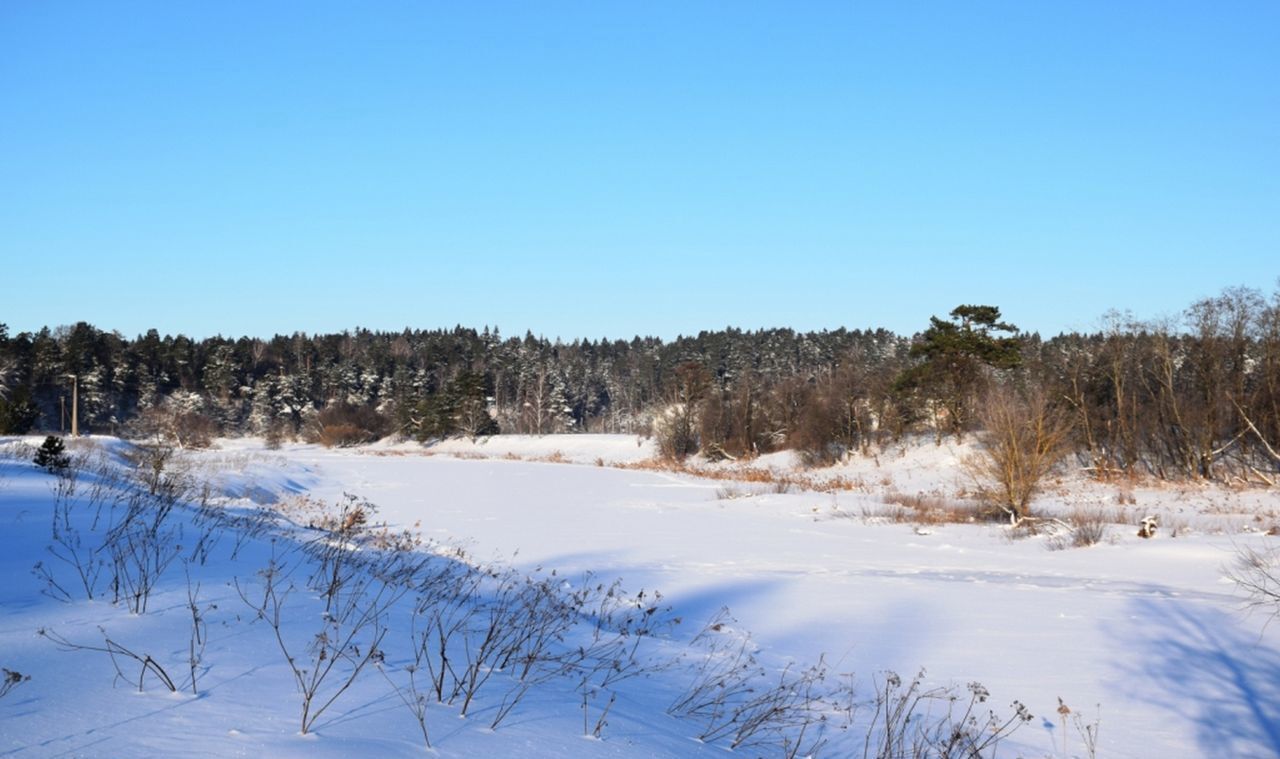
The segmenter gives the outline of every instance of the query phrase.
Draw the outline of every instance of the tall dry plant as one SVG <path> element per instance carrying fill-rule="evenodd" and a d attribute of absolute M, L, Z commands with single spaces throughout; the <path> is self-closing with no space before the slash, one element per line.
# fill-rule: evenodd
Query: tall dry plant
<path fill-rule="evenodd" d="M 1066 452 L 1072 425 L 1070 416 L 1049 403 L 1041 392 L 1034 390 L 1018 391 L 1005 387 L 994 387 L 986 393 L 978 409 L 978 415 L 983 431 L 979 439 L 980 451 L 964 461 L 964 468 L 973 479 L 980 493 L 1007 514 L 1011 523 L 1016 524 L 1030 515 L 1030 503 L 1039 490 L 1041 482 Z"/>

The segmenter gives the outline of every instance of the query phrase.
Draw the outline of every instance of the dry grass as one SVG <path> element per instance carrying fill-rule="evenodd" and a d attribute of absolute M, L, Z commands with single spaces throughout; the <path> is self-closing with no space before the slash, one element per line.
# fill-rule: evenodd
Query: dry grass
<path fill-rule="evenodd" d="M 946 497 L 939 493 L 926 493 L 906 494 L 891 490 L 882 496 L 885 507 L 863 507 L 862 518 L 869 520 L 926 525 L 953 524 L 970 524 L 1000 518 L 1000 513 L 975 504 Z"/>
<path fill-rule="evenodd" d="M 35 455 L 37 448 L 21 441 L 14 441 L 0 445 L 0 460 L 5 460 L 20 463 L 30 463 Z"/>
<path fill-rule="evenodd" d="M 842 475 L 836 476 L 822 480 L 822 487 L 818 489 L 824 492 L 848 491 L 867 492 L 869 488 L 866 483 L 860 476 L 853 479 L 848 478 Z"/>
<path fill-rule="evenodd" d="M 824 478 L 811 475 L 777 472 L 767 468 L 747 466 L 719 467 L 709 467 L 658 459 L 646 459 L 635 462 L 610 464 L 615 467 L 629 470 L 656 471 L 686 475 L 716 481 L 727 481 L 766 485 L 769 492 L 781 494 L 803 491 L 817 492 L 864 491 L 868 488 L 862 478 L 852 479 L 842 476 Z"/>
<path fill-rule="evenodd" d="M 1174 538 L 1188 534 L 1191 530 L 1189 521 L 1184 518 L 1168 515 L 1162 517 L 1164 527 L 1168 532 L 1170 537 Z"/>
<path fill-rule="evenodd" d="M 1098 544 L 1108 539 L 1110 528 L 1116 525 L 1134 525 L 1138 520 L 1130 510 L 1123 508 L 1091 507 L 1074 509 L 1063 518 L 1050 525 L 1049 529 L 1056 531 L 1049 535 L 1045 545 L 1050 550 L 1063 550 L 1069 548 L 1083 548 Z M 1066 524 L 1065 529 L 1060 526 Z"/>
<path fill-rule="evenodd" d="M 1069 515 L 1067 520 L 1072 526 L 1070 537 L 1072 547 L 1085 547 L 1097 544 L 1105 538 L 1109 522 L 1106 515 L 1102 511 L 1094 510 L 1080 510 Z"/>
<path fill-rule="evenodd" d="M 663 472 L 686 475 L 708 480 L 756 484 L 768 486 L 763 492 L 782 494 L 806 491 L 813 492 L 870 492 L 871 488 L 861 476 L 851 478 L 843 475 L 824 477 L 815 475 L 780 472 L 771 469 L 746 465 L 732 466 L 702 466 L 692 463 L 653 458 L 630 462 L 607 461 L 602 457 L 596 457 L 589 465 L 630 470 Z M 497 456 L 469 451 L 444 452 L 368 451 L 368 455 L 383 456 L 428 455 L 444 455 L 461 460 L 484 460 L 496 458 L 509 461 L 527 461 L 543 463 L 578 464 L 559 450 L 540 456 L 524 456 L 510 451 Z M 884 477 L 881 481 L 892 483 L 892 478 Z"/>

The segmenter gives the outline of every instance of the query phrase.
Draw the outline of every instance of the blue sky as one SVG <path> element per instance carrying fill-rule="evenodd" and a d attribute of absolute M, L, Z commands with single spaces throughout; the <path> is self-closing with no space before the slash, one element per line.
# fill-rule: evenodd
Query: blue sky
<path fill-rule="evenodd" d="M 1142 317 L 1170 314 L 1231 284 L 1275 290 L 1280 261 L 1280 3 L 1152 3 L 488 2 L 10 2 L 0 6 L 0 319 L 16 331 L 83 320 L 133 336 L 149 327 L 196 336 L 472 325 L 564 337 L 686 334 L 725 326 L 819 328 L 883 326 L 909 334 L 960 303 L 993 303 L 1020 327 L 1048 332 L 1093 326 L 1107 308 L 1129 308 Z"/>

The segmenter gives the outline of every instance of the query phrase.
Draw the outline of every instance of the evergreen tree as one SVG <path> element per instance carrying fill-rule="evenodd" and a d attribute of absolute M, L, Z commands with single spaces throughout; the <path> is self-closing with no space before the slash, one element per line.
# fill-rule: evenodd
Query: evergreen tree
<path fill-rule="evenodd" d="M 931 325 L 910 348 L 910 356 L 923 360 L 899 376 L 897 388 L 902 393 L 919 393 L 935 404 L 935 428 L 940 431 L 944 426 L 959 437 L 971 425 L 975 400 L 985 384 L 992 369 L 1013 369 L 1021 363 L 1021 343 L 1014 325 L 1000 321 L 999 307 L 983 305 L 960 305 L 950 313 L 951 322 L 931 316 Z"/>
<path fill-rule="evenodd" d="M 65 452 L 65 446 L 61 437 L 48 436 L 37 451 L 33 461 L 36 465 L 52 473 L 58 473 L 67 469 L 70 465 L 70 458 Z"/>
<path fill-rule="evenodd" d="M 0 398 L 0 434 L 6 434 L 19 435 L 28 432 L 34 425 L 39 415 L 38 409 L 30 399 L 30 390 L 24 386 L 20 386 Z"/>

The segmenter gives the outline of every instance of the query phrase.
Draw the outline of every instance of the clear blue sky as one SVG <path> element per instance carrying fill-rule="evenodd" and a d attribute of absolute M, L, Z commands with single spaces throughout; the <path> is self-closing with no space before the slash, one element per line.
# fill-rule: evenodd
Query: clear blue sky
<path fill-rule="evenodd" d="M 15 331 L 84 320 L 131 336 L 149 327 L 199 336 L 497 324 L 509 336 L 529 329 L 549 337 L 673 335 L 728 326 L 818 328 L 882 326 L 910 334 L 961 302 L 994 303 L 1017 325 L 1047 333 L 1093 326 L 1108 307 L 1131 308 L 1139 317 L 1169 314 L 1230 284 L 1273 290 L 1280 271 L 1280 3 L 1274 2 L 615 2 L 49 2 L 9 0 L 0 5 L 0 316 Z"/>

